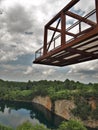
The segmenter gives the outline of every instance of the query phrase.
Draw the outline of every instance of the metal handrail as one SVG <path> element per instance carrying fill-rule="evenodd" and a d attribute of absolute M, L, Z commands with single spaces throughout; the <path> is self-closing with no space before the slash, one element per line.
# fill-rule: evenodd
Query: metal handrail
<path fill-rule="evenodd" d="M 40 50 L 43 50 L 44 46 L 43 46 L 35 52 L 35 59 L 40 57 L 43 56 L 43 52 Z M 82 21 L 79 20 L 66 29 L 66 31 L 69 31 L 81 23 Z M 85 18 L 86 19 L 93 15 L 96 11 L 96 9 L 93 10 L 89 13 L 82 18 Z M 47 43 L 47 47 L 50 43 L 51 41 L 51 43 L 54 42 L 55 44 L 56 39 L 57 39 L 62 35 L 60 34 L 58 35 L 52 39 L 52 40 Z M 73 40 L 75 39 L 73 38 L 65 42 L 68 43 Z M 80 36 L 79 32 L 78 35 L 77 33 L 75 38 Z M 54 48 L 51 50 L 51 51 L 57 48 L 58 46 Z M 37 54 L 40 53 L 39 57 L 37 57 Z M 90 28 L 92 28 L 91 26 Z M 66 16 L 66 13 L 65 14 Z M 87 30 L 87 29 L 86 28 L 86 30 Z M 83 34 L 82 33 L 82 35 L 83 35 Z"/>

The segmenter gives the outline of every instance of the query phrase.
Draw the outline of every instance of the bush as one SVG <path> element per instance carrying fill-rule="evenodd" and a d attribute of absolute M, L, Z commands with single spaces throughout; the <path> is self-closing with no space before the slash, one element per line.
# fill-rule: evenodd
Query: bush
<path fill-rule="evenodd" d="M 13 129 L 7 126 L 1 125 L 0 123 L 0 130 L 13 130 Z"/>
<path fill-rule="evenodd" d="M 22 124 L 23 125 L 18 126 L 16 130 L 50 130 L 46 128 L 42 125 L 34 125 L 33 127 L 32 123 L 31 123 L 28 121 L 27 121 Z"/>
<path fill-rule="evenodd" d="M 79 100 L 75 99 L 76 108 L 75 108 L 71 111 L 74 115 L 75 116 L 79 117 L 83 120 L 87 120 L 89 117 L 91 113 L 91 107 L 88 103 L 84 98 L 79 99 L 81 100 L 77 99 Z"/>
<path fill-rule="evenodd" d="M 67 122 L 62 122 L 58 129 L 59 130 L 87 130 L 80 121 L 75 120 L 71 120 Z"/>
<path fill-rule="evenodd" d="M 92 119 L 98 120 L 98 105 L 96 109 L 92 111 L 92 116 L 91 114 Z"/>
<path fill-rule="evenodd" d="M 61 90 L 63 91 L 56 92 L 52 95 L 50 95 L 50 96 L 52 100 L 52 101 L 64 99 L 69 99 L 67 100 L 71 99 L 71 92 L 68 91 L 70 90 Z"/>

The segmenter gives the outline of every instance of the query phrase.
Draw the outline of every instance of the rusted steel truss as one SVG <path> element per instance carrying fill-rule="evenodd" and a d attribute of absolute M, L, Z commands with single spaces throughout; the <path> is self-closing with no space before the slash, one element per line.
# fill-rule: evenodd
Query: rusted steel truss
<path fill-rule="evenodd" d="M 87 15 L 83 16 L 81 16 L 77 14 L 70 11 L 70 9 L 80 0 L 72 0 L 69 4 L 62 9 L 58 14 L 45 25 L 44 30 L 44 43 L 43 47 L 36 51 L 35 54 L 35 60 L 33 63 L 49 65 L 58 66 L 64 66 L 82 62 L 91 60 L 98 59 L 98 0 L 95 0 L 95 9 L 91 10 Z M 67 17 L 69 17 L 73 19 L 75 19 L 76 22 L 72 23 L 68 28 L 67 25 Z M 94 15 L 96 20 L 91 20 L 90 17 L 92 16 Z M 76 29 L 75 30 L 75 31 L 72 30 Z"/>

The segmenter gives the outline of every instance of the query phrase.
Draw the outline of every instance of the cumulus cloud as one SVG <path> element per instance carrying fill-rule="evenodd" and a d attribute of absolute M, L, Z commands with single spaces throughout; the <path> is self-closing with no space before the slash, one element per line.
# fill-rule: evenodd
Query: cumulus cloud
<path fill-rule="evenodd" d="M 43 45 L 44 27 L 45 24 L 55 15 L 68 3 L 72 0 L 61 1 L 61 0 L 54 1 L 52 0 L 45 1 L 47 0 L 28 0 L 19 0 L 21 1 L 13 0 L 2 0 L 0 1 L 1 5 L 1 9 L 3 9 L 3 12 L 1 16 L 0 14 L 0 78 L 2 78 L 12 80 L 21 80 L 25 81 L 30 80 L 38 80 L 42 79 L 55 80 L 64 80 L 68 78 L 76 80 L 81 80 L 87 82 L 91 81 L 93 79 L 97 81 L 98 77 L 98 66 L 97 68 L 98 61 L 91 62 L 74 65 L 66 67 L 66 66 L 62 68 L 49 66 L 41 65 L 31 65 L 33 60 L 34 60 L 34 52 L 38 49 Z M 84 0 L 80 0 L 80 2 L 71 10 L 78 14 L 83 15 L 90 10 L 94 8 L 94 0 L 90 0 L 89 2 Z M 75 21 L 74 20 L 68 18 L 67 26 L 68 26 Z M 32 55 L 31 63 L 29 63 L 27 55 Z M 26 62 L 19 62 L 20 60 L 22 61 L 23 55 Z"/>
<path fill-rule="evenodd" d="M 34 45 L 37 45 L 32 43 L 32 42 L 36 41 L 32 39 L 34 38 L 33 34 L 31 35 L 26 35 L 25 32 L 31 32 L 33 27 L 33 18 L 32 20 L 30 13 L 29 15 L 29 11 L 25 11 L 27 10 L 22 6 L 18 4 L 13 7 L 7 9 L 7 13 L 4 13 L 2 17 L 1 18 L 0 27 L 1 25 L 0 35 L 1 39 L 0 40 L 0 49 L 1 47 L 0 54 L 0 61 L 2 62 L 6 62 L 10 60 L 17 60 L 18 58 L 18 56 L 26 54 L 31 53 L 35 50 L 36 46 Z"/>
<path fill-rule="evenodd" d="M 0 4 L 2 1 L 4 0 L 0 0 Z"/>
<path fill-rule="evenodd" d="M 86 0 L 80 0 L 74 7 L 75 10 L 85 10 L 83 11 L 88 12 L 94 9 L 95 8 L 95 4 L 94 0 L 90 0 L 89 2 Z"/>
<path fill-rule="evenodd" d="M 49 76 L 53 75 L 54 71 L 55 73 L 55 69 L 47 69 L 49 70 L 44 70 L 42 73 L 45 75 L 49 75 L 47 76 L 51 75 Z"/>
<path fill-rule="evenodd" d="M 75 65 L 73 65 L 72 68 L 69 73 L 74 73 L 74 72 L 88 75 L 96 72 L 97 74 L 98 72 L 98 68 L 97 63 L 98 65 L 98 60 L 94 60 L 96 61 L 91 61 L 84 63 L 86 64 L 82 63 Z"/>
<path fill-rule="evenodd" d="M 33 68 L 30 66 L 28 66 L 26 71 L 23 73 L 27 75 L 32 73 L 33 72 Z"/>
<path fill-rule="evenodd" d="M 37 4 L 32 3 L 28 10 L 26 7 L 27 6 L 22 5 L 22 1 L 18 3 L 15 1 L 13 1 L 17 4 L 13 4 L 5 0 L 3 3 L 4 3 L 3 7 L 6 7 L 8 5 L 9 8 L 5 8 L 5 10 L 0 23 L 2 28 L 0 32 L 1 39 L 0 46 L 1 47 L 0 60 L 2 62 L 6 62 L 10 60 L 17 60 L 18 58 L 18 56 L 30 53 L 34 53 L 34 51 L 38 49 L 43 43 L 43 34 L 44 26 L 46 19 L 50 20 L 49 19 L 50 14 L 52 17 L 52 13 L 53 5 L 51 9 L 51 1 L 48 2 L 50 3 L 46 3 L 46 1 L 41 1 L 37 2 Z M 32 35 L 27 35 L 26 31 L 27 32 L 33 32 Z M 38 6 L 39 3 L 42 6 Z M 24 2 L 28 3 L 27 1 Z M 56 2 L 53 3 L 56 4 Z M 6 6 L 4 6 L 5 4 Z M 12 6 L 9 6 L 10 5 Z M 48 6 L 45 6 L 46 5 Z M 55 12 L 54 13 L 55 15 Z"/>
<path fill-rule="evenodd" d="M 98 68 L 97 63 L 98 65 L 98 60 L 93 60 L 95 61 L 91 61 L 83 63 L 82 63 L 75 65 L 70 66 L 70 68 L 67 74 L 69 77 L 73 77 L 73 79 L 75 79 L 76 81 L 76 79 L 83 82 L 88 82 L 93 81 L 91 82 L 96 82 L 98 77 Z"/>
<path fill-rule="evenodd" d="M 32 27 L 32 20 L 30 14 L 29 16 L 29 12 L 27 12 L 23 6 L 19 5 L 14 5 L 16 6 L 12 7 L 8 10 L 6 19 L 7 23 L 7 28 L 9 32 L 13 34 L 14 33 L 22 33 L 22 34 L 31 29 Z"/>

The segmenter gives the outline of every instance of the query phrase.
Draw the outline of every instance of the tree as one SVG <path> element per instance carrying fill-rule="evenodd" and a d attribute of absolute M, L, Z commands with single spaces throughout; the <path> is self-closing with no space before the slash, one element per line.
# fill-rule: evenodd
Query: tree
<path fill-rule="evenodd" d="M 46 126 L 40 125 L 31 125 L 33 124 L 28 121 L 25 122 L 21 125 L 17 127 L 17 130 L 50 130 L 44 127 Z"/>
<path fill-rule="evenodd" d="M 61 125 L 60 125 L 58 130 L 87 130 L 80 121 L 75 120 L 71 120 L 67 122 L 62 122 Z"/>
<path fill-rule="evenodd" d="M 32 88 L 32 82 L 29 80 L 27 84 L 26 89 L 29 90 Z"/>
<path fill-rule="evenodd" d="M 87 120 L 89 118 L 91 111 L 91 107 L 83 97 L 81 100 L 77 100 L 76 98 L 76 106 L 72 111 L 72 112 L 74 115 L 75 116 L 79 117 L 83 120 Z"/>

